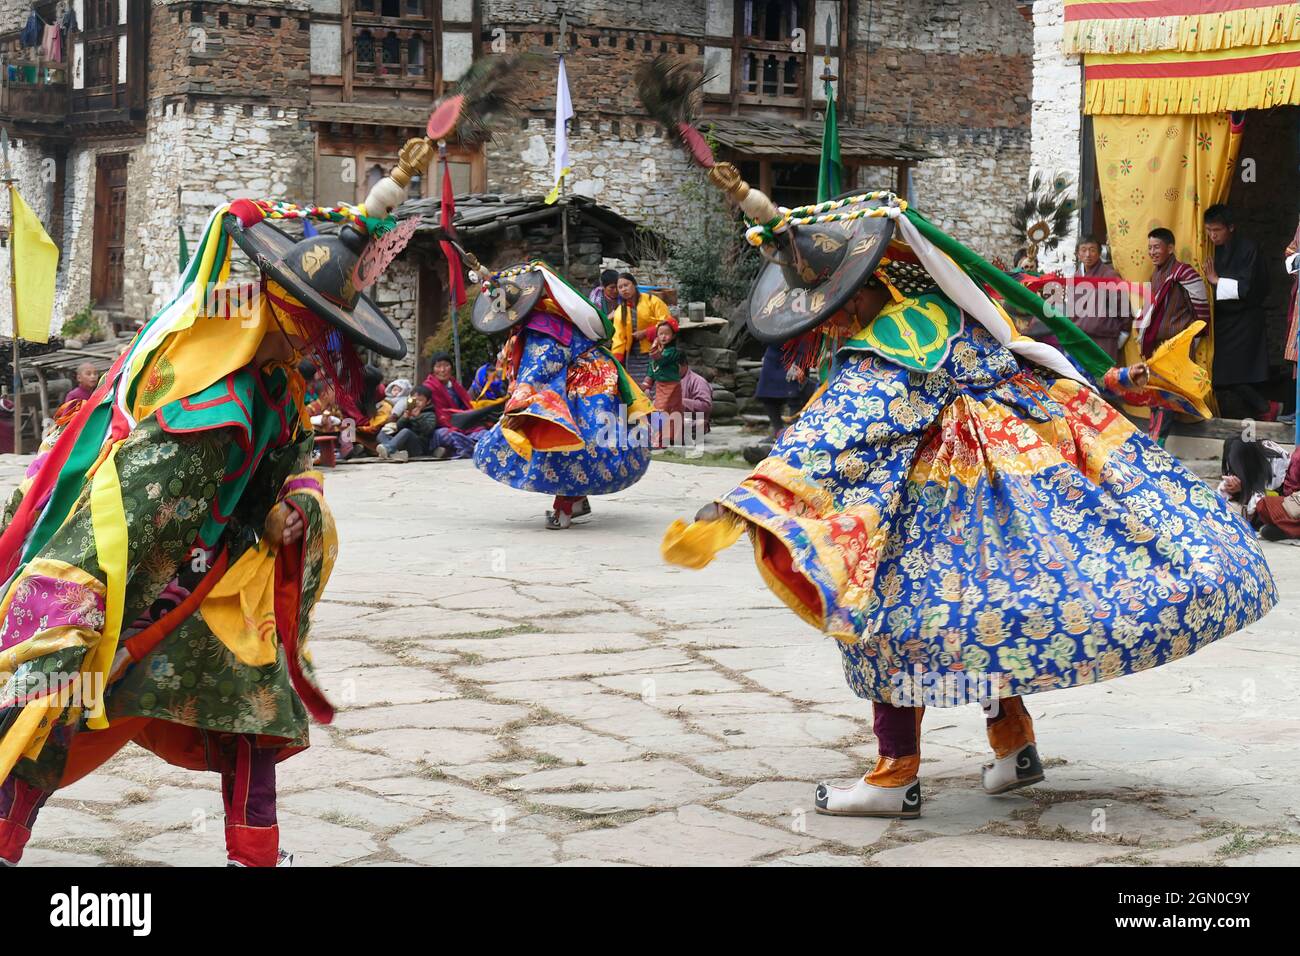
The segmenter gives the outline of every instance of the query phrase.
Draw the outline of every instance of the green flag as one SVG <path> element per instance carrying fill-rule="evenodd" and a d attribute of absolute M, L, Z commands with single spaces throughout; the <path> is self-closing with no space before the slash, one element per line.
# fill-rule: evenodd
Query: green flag
<path fill-rule="evenodd" d="M 830 81 L 826 80 L 824 86 L 827 102 L 821 154 L 817 201 L 823 202 L 840 194 L 843 190 L 843 174 L 834 94 Z"/>
<path fill-rule="evenodd" d="M 178 253 L 178 273 L 184 273 L 189 261 L 189 255 L 186 237 L 184 231 L 183 224 L 178 221 L 179 248 Z"/>

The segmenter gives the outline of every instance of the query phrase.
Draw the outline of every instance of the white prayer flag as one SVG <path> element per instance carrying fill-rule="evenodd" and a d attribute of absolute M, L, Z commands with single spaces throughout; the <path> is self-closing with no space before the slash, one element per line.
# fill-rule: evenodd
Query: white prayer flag
<path fill-rule="evenodd" d="M 546 204 L 553 204 L 558 198 L 563 178 L 570 173 L 567 123 L 574 115 L 567 80 L 564 58 L 560 56 L 559 60 L 556 101 L 554 182 L 553 188 L 546 198 Z"/>

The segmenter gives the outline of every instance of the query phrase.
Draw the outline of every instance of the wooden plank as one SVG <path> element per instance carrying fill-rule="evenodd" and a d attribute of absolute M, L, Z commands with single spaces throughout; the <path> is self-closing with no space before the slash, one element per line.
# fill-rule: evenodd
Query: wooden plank
<path fill-rule="evenodd" d="M 1172 434 L 1185 437 L 1225 440 L 1232 437 L 1242 437 L 1245 426 L 1243 420 L 1227 419 L 1211 419 L 1203 421 L 1189 423 L 1176 421 L 1172 428 Z M 1257 439 L 1274 441 L 1280 444 L 1293 444 L 1295 435 L 1293 425 L 1274 422 L 1254 422 L 1254 432 Z"/>

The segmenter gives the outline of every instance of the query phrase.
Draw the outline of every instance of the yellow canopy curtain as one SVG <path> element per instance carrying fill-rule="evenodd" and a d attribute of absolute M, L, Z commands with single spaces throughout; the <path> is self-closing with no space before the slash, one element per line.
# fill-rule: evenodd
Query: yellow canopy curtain
<path fill-rule="evenodd" d="M 1204 51 L 1263 46 L 1300 39 L 1300 5 L 1269 0 L 1064 0 L 1064 48 L 1067 53 L 1121 53 L 1160 50 Z"/>
<path fill-rule="evenodd" d="M 1113 265 L 1125 280 L 1146 282 L 1154 270 L 1147 253 L 1148 232 L 1158 227 L 1170 228 L 1176 238 L 1177 258 L 1196 267 L 1212 253 L 1203 228 L 1204 209 L 1227 199 L 1240 144 L 1242 124 L 1225 114 L 1162 116 L 1099 115 L 1092 117 L 1094 144 Z M 1212 344 L 1208 335 L 1195 352 L 1195 359 L 1204 369 L 1212 368 Z M 1125 347 L 1124 359 L 1131 363 L 1139 360 L 1136 340 L 1131 337 Z"/>

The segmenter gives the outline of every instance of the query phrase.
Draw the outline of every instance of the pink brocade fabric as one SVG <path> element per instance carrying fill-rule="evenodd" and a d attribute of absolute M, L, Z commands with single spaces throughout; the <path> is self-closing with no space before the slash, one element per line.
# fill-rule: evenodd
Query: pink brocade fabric
<path fill-rule="evenodd" d="M 84 585 L 39 574 L 31 574 L 18 583 L 7 613 L 0 628 L 0 649 L 7 649 L 31 638 L 41 631 L 67 626 L 82 628 L 97 632 L 102 629 L 104 622 L 104 598 Z"/>

